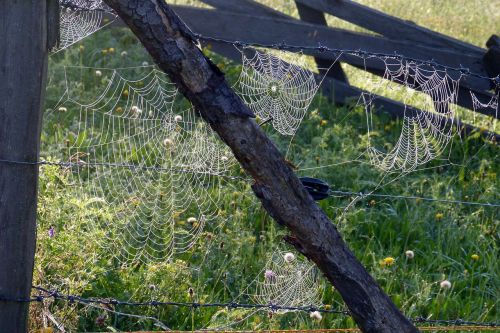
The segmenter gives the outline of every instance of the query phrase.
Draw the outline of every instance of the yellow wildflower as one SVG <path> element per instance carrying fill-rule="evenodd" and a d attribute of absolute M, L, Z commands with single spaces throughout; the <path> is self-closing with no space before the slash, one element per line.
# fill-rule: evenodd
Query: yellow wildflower
<path fill-rule="evenodd" d="M 112 47 L 108 48 L 108 50 L 109 53 L 114 53 L 115 51 L 116 50 Z"/>
<path fill-rule="evenodd" d="M 479 260 L 480 256 L 477 254 L 473 254 L 472 253 L 471 258 L 476 261 Z"/>
<path fill-rule="evenodd" d="M 324 126 L 329 122 L 326 120 L 322 119 L 320 122 L 320 126 Z"/>
<path fill-rule="evenodd" d="M 386 266 L 390 266 L 394 264 L 395 260 L 393 257 L 387 257 L 383 259 L 380 263 L 380 265 L 384 267 Z"/>
<path fill-rule="evenodd" d="M 435 217 L 437 220 L 441 220 L 444 216 L 444 214 L 442 213 L 436 213 Z"/>
<path fill-rule="evenodd" d="M 129 93 L 129 92 L 127 89 L 122 92 L 122 96 L 127 97 L 128 97 Z"/>

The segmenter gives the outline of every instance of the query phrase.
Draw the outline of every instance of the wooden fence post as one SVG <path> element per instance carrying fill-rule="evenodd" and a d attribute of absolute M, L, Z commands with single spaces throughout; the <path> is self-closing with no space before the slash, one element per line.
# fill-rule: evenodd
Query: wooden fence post
<path fill-rule="evenodd" d="M 0 196 L 0 298 L 11 299 L 30 297 L 34 260 L 36 233 L 36 213 L 38 165 L 11 163 L 5 161 L 34 162 L 38 160 L 41 117 L 41 109 L 44 97 L 48 51 L 49 47 L 54 45 L 57 33 L 48 28 L 48 21 L 57 22 L 58 10 L 57 0 L 35 1 L 12 0 L 0 3 L 0 23 L 2 30 L 0 37 L 0 141 Z M 27 322 L 29 303 L 6 301 L 0 301 L 0 332 L 16 333 L 27 332 L 28 328 Z"/>
<path fill-rule="evenodd" d="M 328 25 L 324 13 L 296 1 L 296 5 L 301 20 L 305 22 L 311 23 L 327 27 Z M 326 73 L 328 77 L 330 77 L 345 83 L 348 83 L 348 79 L 339 62 L 337 62 L 332 65 L 332 61 L 316 57 L 315 59 L 316 63 L 320 70 L 320 73 L 325 74 L 325 69 L 332 67 L 328 73 Z"/>

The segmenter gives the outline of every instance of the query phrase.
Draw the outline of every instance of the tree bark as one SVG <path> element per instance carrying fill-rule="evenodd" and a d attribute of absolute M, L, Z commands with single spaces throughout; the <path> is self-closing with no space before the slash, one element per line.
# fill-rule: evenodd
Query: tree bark
<path fill-rule="evenodd" d="M 186 26 L 163 0 L 105 0 L 137 36 L 161 69 L 165 71 L 195 108 L 232 150 L 239 163 L 254 179 L 253 190 L 271 216 L 280 224 L 286 226 L 291 233 L 289 239 L 297 249 L 316 264 L 339 292 L 348 306 L 353 317 L 363 332 L 376 333 L 419 332 L 398 309 L 359 262 L 348 248 L 334 225 L 312 199 L 279 151 L 252 118 L 252 113 L 228 85 L 222 72 L 207 58 L 203 54 L 192 39 L 192 35 Z"/>
<path fill-rule="evenodd" d="M 34 162 L 38 161 L 41 117 L 41 108 L 44 94 L 48 52 L 49 47 L 55 45 L 57 23 L 58 19 L 58 0 L 18 1 L 11 0 L 0 3 L 0 146 L 0 173 L 0 298 L 13 300 L 29 298 L 31 291 L 35 251 L 38 165 Z M 0 300 L 0 332 L 18 333 L 27 332 L 27 323 L 29 303 Z M 27 164 L 8 163 L 4 160 L 27 162 Z"/>

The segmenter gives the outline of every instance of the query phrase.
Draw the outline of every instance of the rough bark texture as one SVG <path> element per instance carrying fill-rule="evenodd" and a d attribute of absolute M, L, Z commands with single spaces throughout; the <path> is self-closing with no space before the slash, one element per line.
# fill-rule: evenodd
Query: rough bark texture
<path fill-rule="evenodd" d="M 228 85 L 222 73 L 202 53 L 192 41 L 186 27 L 169 7 L 161 0 L 105 0 L 119 15 L 138 37 L 161 69 L 165 71 L 194 106 L 231 149 L 242 166 L 254 179 L 253 190 L 271 216 L 279 223 L 290 229 L 292 244 L 301 252 L 316 263 L 342 296 L 356 322 L 364 332 L 381 332 L 392 333 L 417 332 L 416 328 L 403 316 L 346 246 L 334 225 L 314 202 L 275 146 L 251 117 L 250 111 Z"/>
<path fill-rule="evenodd" d="M 49 17 L 58 7 L 58 0 L 30 1 L 13 0 L 1 2 L 0 8 L 0 159 L 28 162 L 38 161 L 41 114 L 45 84 L 48 49 L 49 44 L 53 44 L 57 36 L 54 29 L 47 30 L 47 21 L 56 22 L 59 18 Z M 23 165 L 0 162 L 0 297 L 9 299 L 26 298 L 30 297 L 34 262 L 36 231 L 36 210 L 38 165 L 34 164 Z M 28 303 L 0 301 L 0 332 L 16 333 L 27 332 Z"/>

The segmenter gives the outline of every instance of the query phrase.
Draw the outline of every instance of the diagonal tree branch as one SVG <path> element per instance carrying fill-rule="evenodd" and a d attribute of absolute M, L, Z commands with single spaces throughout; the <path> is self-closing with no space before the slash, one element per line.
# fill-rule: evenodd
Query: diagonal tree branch
<path fill-rule="evenodd" d="M 364 332 L 404 333 L 418 331 L 398 310 L 348 248 L 334 225 L 312 199 L 273 143 L 252 119 L 253 115 L 249 109 L 227 84 L 223 74 L 199 49 L 192 39 L 192 35 L 186 26 L 163 0 L 104 0 L 134 32 L 162 70 L 166 72 L 179 89 L 231 149 L 241 165 L 254 179 L 253 190 L 271 216 L 280 224 L 285 226 L 292 232 L 289 241 L 300 251 L 317 265 L 342 296 L 356 322 Z"/>

